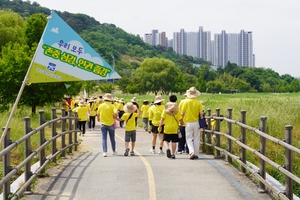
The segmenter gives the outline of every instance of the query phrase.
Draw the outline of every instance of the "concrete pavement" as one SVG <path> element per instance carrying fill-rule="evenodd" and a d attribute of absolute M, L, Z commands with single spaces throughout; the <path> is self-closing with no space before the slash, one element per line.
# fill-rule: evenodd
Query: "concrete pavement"
<path fill-rule="evenodd" d="M 116 128 L 116 136 L 118 155 L 112 155 L 110 141 L 108 138 L 108 157 L 102 157 L 101 135 L 98 123 L 95 131 L 87 131 L 84 137 L 79 137 L 82 143 L 79 147 L 79 151 L 73 155 L 69 155 L 55 166 L 47 170 L 49 177 L 39 178 L 36 186 L 33 190 L 33 194 L 24 196 L 23 199 L 37 200 L 40 199 L 50 200 L 54 199 L 65 200 L 102 200 L 100 199 L 144 200 L 149 199 L 153 200 L 170 199 L 174 200 L 185 199 L 192 200 L 196 199 L 229 200 L 244 199 L 248 200 L 257 199 L 272 199 L 266 194 L 258 193 L 258 187 L 235 168 L 229 165 L 223 160 L 215 160 L 212 156 L 200 154 L 200 159 L 194 160 L 190 160 L 188 155 L 181 154 L 177 154 L 175 159 L 169 159 L 165 155 L 150 154 L 151 142 L 151 134 L 140 128 L 137 129 L 137 138 L 135 156 L 124 157 L 124 128 Z"/>

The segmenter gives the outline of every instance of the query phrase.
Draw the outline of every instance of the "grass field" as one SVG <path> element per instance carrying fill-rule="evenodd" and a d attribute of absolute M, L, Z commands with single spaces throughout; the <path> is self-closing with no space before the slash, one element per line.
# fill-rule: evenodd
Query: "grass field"
<path fill-rule="evenodd" d="M 222 115 L 227 116 L 228 114 L 227 108 L 233 108 L 232 119 L 239 120 L 241 115 L 241 110 L 246 110 L 246 124 L 252 127 L 258 128 L 260 123 L 260 116 L 267 116 L 267 133 L 272 136 L 279 139 L 283 139 L 285 135 L 284 129 L 285 125 L 293 125 L 293 145 L 300 149 L 300 117 L 299 113 L 300 107 L 300 94 L 298 93 L 283 94 L 275 93 L 249 93 L 245 94 L 202 94 L 197 98 L 205 103 L 205 110 L 210 109 L 213 114 L 218 107 L 220 110 Z M 12 134 L 11 135 L 13 141 L 24 135 L 24 116 L 31 116 L 31 108 L 24 108 L 17 110 L 10 125 Z M 272 160 L 280 164 L 284 164 L 285 159 L 283 148 L 279 149 L 277 144 L 272 144 L 272 142 L 267 142 L 267 156 Z M 156 95 L 126 95 L 118 94 L 113 97 L 124 98 L 126 103 L 136 96 L 141 107 L 143 100 L 154 101 Z M 259 136 L 247 130 L 247 145 L 255 149 L 259 149 Z M 267 172 L 282 182 L 284 181 L 284 177 L 276 170 L 267 165 Z M 294 164 L 293 168 L 297 175 L 300 176 L 300 155 L 294 155 Z M 0 114 L 0 126 L 4 127 L 7 121 L 9 113 L 5 112 Z M 246 159 L 258 166 L 260 161 L 249 153 Z M 51 107 L 55 107 L 55 105 L 49 105 L 48 107 L 36 109 L 45 111 L 45 115 L 49 117 L 51 114 Z M 38 113 L 36 116 L 31 118 L 31 125 L 33 129 L 38 126 Z M 233 136 L 240 138 L 240 127 L 233 127 Z M 14 152 L 14 159 L 23 156 L 23 150 L 19 149 Z M 227 123 L 221 122 L 221 131 L 226 133 L 227 127 Z M 298 195 L 300 194 L 300 188 L 298 184 L 293 191 Z M 178 102 L 184 98 L 184 95 L 177 94 Z M 38 145 L 38 137 L 36 141 L 31 141 L 34 146 Z M 168 96 L 163 95 L 165 104 L 168 100 Z M 142 126 L 141 119 L 139 119 L 138 125 Z"/>

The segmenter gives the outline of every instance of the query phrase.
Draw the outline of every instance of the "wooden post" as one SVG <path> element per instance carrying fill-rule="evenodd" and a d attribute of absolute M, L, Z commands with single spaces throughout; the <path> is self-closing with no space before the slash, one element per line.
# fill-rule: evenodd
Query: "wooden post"
<path fill-rule="evenodd" d="M 12 168 L 10 164 L 10 150 L 8 153 L 3 156 L 2 164 L 3 168 L 3 177 L 7 175 L 11 170 Z M 3 184 L 2 192 L 4 200 L 8 200 L 11 193 L 10 188 L 10 180 Z M 7 132 L 2 142 L 2 148 L 3 150 L 11 144 L 10 133 L 10 128 L 7 128 Z M 4 126 L 2 129 L 2 132 L 4 132 L 5 128 Z"/>
<path fill-rule="evenodd" d="M 293 162 L 292 157 L 293 151 L 287 148 L 285 150 L 285 169 L 289 171 L 291 173 L 293 173 Z M 286 187 L 285 192 L 287 197 L 291 200 L 293 199 L 293 179 L 289 178 L 291 177 L 286 176 Z M 288 144 L 292 145 L 292 132 L 293 126 L 289 125 L 286 125 L 285 128 L 285 142 Z"/>
<path fill-rule="evenodd" d="M 32 151 L 31 152 L 30 136 L 29 138 L 25 140 L 24 145 L 24 161 L 30 155 Z M 25 170 L 24 174 L 25 178 L 25 182 L 27 182 L 30 178 L 32 176 L 31 167 L 31 162 L 27 162 L 25 165 Z M 25 117 L 24 119 L 25 123 L 24 132 L 25 135 L 29 133 L 31 130 L 30 123 L 30 119 L 29 117 Z M 29 184 L 27 188 L 26 188 L 24 193 L 27 194 L 32 194 L 31 188 L 31 184 Z"/>
<path fill-rule="evenodd" d="M 56 136 L 57 135 L 56 128 L 56 123 L 52 123 L 52 138 Z M 52 143 L 52 155 L 54 155 L 57 151 L 56 144 L 56 140 L 53 140 Z M 56 119 L 57 118 L 56 113 L 56 108 L 52 108 L 51 111 L 52 109 L 52 119 Z M 56 164 L 57 162 L 56 156 L 54 156 L 52 161 Z"/>
<path fill-rule="evenodd" d="M 207 133 L 207 141 L 210 145 L 212 143 L 211 140 L 211 133 Z M 208 149 L 207 153 L 209 154 L 213 154 L 213 148 L 209 146 L 208 145 Z M 208 118 L 208 129 L 211 130 L 211 118 Z M 209 109 L 206 111 L 208 112 L 208 116 L 211 116 L 211 110 Z"/>
<path fill-rule="evenodd" d="M 216 146 L 218 147 L 222 146 L 220 144 L 220 136 L 219 134 L 215 134 L 216 138 Z M 215 131 L 220 132 L 220 121 L 219 119 L 215 119 L 216 121 L 216 127 Z M 213 158 L 217 159 L 221 159 L 221 155 L 219 150 L 217 150 L 216 153 L 217 155 Z M 216 113 L 217 117 L 220 117 L 220 108 L 216 108 Z"/>
<path fill-rule="evenodd" d="M 230 137 L 232 134 L 232 123 L 228 122 L 227 125 L 228 129 L 228 133 L 227 133 Z M 230 139 L 228 139 L 228 147 L 227 151 L 230 153 L 232 153 L 232 140 Z M 231 119 L 232 119 L 232 108 L 228 108 L 228 118 Z M 232 159 L 229 155 L 227 158 L 227 161 L 230 163 L 232 163 Z"/>
<path fill-rule="evenodd" d="M 44 148 L 40 150 L 39 158 L 40 166 L 41 166 L 45 163 L 46 159 L 45 154 L 45 148 Z M 46 142 L 45 137 L 45 132 L 44 128 L 40 130 L 40 146 L 41 146 Z M 39 112 L 39 122 L 40 126 L 44 124 L 45 123 L 44 112 L 45 111 L 41 110 Z M 41 170 L 40 174 L 44 175 L 45 173 L 45 168 Z"/>
<path fill-rule="evenodd" d="M 246 144 L 246 129 L 242 127 L 241 128 L 241 142 L 244 144 Z M 241 152 L 241 160 L 245 165 L 246 163 L 246 149 L 242 147 Z M 241 123 L 246 124 L 246 112 L 247 111 L 243 110 L 241 112 Z M 244 173 L 246 173 L 246 167 L 245 169 L 242 165 L 241 171 Z"/>
<path fill-rule="evenodd" d="M 65 135 L 64 133 L 61 137 L 61 147 L 62 149 L 66 146 L 65 142 L 66 144 L 65 139 Z M 61 121 L 61 130 L 63 133 L 66 129 L 65 128 L 66 121 L 67 120 L 63 119 Z M 63 107 L 61 110 L 61 117 L 65 117 L 65 110 Z M 65 150 L 62 150 L 61 155 L 62 158 L 65 158 L 66 156 Z"/>
<path fill-rule="evenodd" d="M 265 179 L 266 179 L 266 162 L 262 159 L 260 157 L 260 169 L 259 173 L 262 178 Z M 260 150 L 259 150 L 261 154 L 265 156 L 266 154 L 266 138 L 262 136 L 260 136 Z M 260 119 L 260 131 L 266 133 L 266 122 L 267 118 L 266 116 L 262 116 Z M 259 186 L 260 186 L 259 191 L 261 193 L 265 192 L 265 185 L 261 182 L 260 181 Z"/>

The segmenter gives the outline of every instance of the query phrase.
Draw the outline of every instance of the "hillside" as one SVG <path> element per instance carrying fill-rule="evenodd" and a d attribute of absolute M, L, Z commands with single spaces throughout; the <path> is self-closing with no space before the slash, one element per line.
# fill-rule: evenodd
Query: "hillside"
<path fill-rule="evenodd" d="M 278 73 L 271 69 L 248 67 L 240 67 L 233 63 L 229 63 L 224 67 L 213 68 L 210 63 L 205 61 L 201 58 L 195 58 L 185 55 L 181 56 L 174 52 L 172 48 L 168 48 L 160 46 L 152 46 L 142 41 L 141 37 L 130 34 L 113 24 L 101 23 L 86 14 L 75 14 L 64 11 L 56 11 L 67 23 L 111 65 L 114 65 L 116 70 L 122 77 L 131 79 L 125 81 L 127 85 L 130 84 L 134 86 L 141 82 L 140 77 L 133 77 L 137 79 L 132 79 L 135 71 L 146 58 L 162 58 L 171 60 L 180 71 L 180 81 L 184 81 L 180 91 L 191 86 L 197 86 L 201 91 L 220 92 L 228 92 L 234 90 L 241 92 L 300 92 L 300 87 L 299 80 L 287 74 L 280 76 Z M 18 0 L 0 0 L 0 9 L 10 9 L 20 15 L 25 20 L 34 13 L 41 13 L 46 16 L 50 15 L 50 9 L 45 7 L 41 7 L 38 3 L 34 2 Z M 131 91 L 122 91 L 126 93 Z"/>

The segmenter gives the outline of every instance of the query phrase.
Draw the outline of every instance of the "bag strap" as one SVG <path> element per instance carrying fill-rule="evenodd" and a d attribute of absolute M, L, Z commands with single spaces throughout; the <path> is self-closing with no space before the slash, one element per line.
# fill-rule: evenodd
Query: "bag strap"
<path fill-rule="evenodd" d="M 173 116 L 177 123 L 178 125 L 178 122 L 174 115 Z"/>
<path fill-rule="evenodd" d="M 133 114 L 132 112 L 129 116 L 130 117 L 126 120 L 126 124 L 130 118 L 131 118 Z"/>

